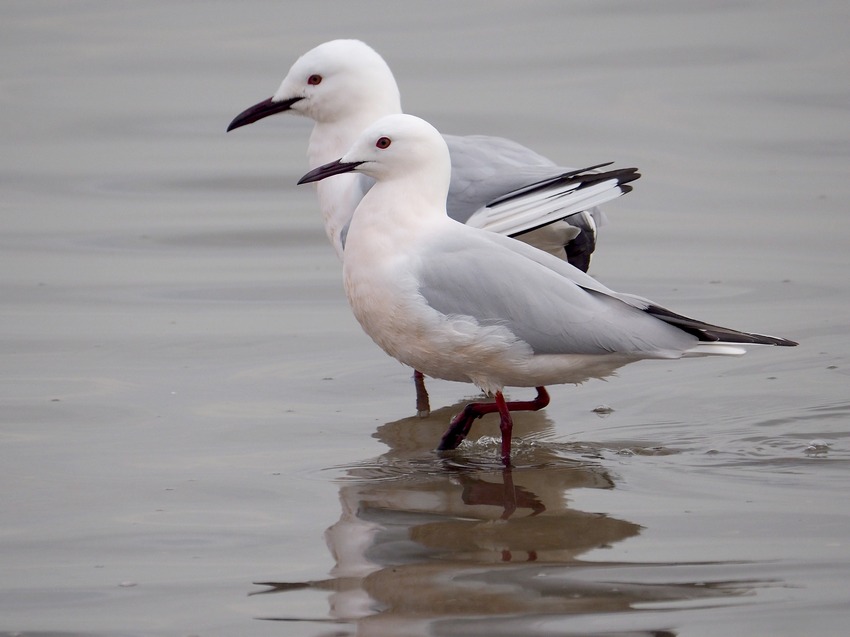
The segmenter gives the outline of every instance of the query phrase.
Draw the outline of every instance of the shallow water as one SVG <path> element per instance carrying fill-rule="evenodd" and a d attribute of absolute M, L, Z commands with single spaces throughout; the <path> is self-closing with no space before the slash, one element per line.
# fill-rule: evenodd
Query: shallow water
<path fill-rule="evenodd" d="M 0 29 L 4 113 L 0 253 L 0 517 L 0 635 L 844 635 L 850 615 L 850 510 L 846 488 L 850 465 L 848 221 L 850 138 L 850 11 L 844 2 L 716 2 L 434 3 L 390 11 L 379 3 L 157 3 L 6 3 Z M 326 38 L 360 36 L 384 54 L 398 76 L 406 108 L 448 132 L 491 133 L 515 138 L 570 166 L 610 161 L 642 168 L 634 192 L 606 207 L 609 221 L 591 271 L 614 289 L 638 293 L 705 320 L 800 340 L 797 349 L 755 349 L 742 359 L 639 363 L 606 382 L 551 389 L 552 403 L 544 412 L 517 415 L 515 469 L 506 473 L 496 461 L 498 427 L 484 419 L 459 451 L 439 456 L 433 450 L 449 419 L 474 394 L 471 386 L 430 380 L 433 414 L 415 419 L 410 373 L 382 354 L 359 329 L 344 303 L 338 263 L 319 226 L 312 190 L 293 185 L 304 170 L 308 122 L 282 116 L 224 135 L 226 124 L 243 108 L 272 94 L 293 58 Z"/>

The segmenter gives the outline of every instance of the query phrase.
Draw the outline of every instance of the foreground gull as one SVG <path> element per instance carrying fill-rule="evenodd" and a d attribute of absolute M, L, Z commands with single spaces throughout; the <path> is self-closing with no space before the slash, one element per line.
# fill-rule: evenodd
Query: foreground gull
<path fill-rule="evenodd" d="M 440 134 L 428 122 L 409 115 L 391 115 L 367 128 L 342 158 L 310 171 L 298 183 L 312 182 L 354 171 L 372 176 L 377 182 L 358 205 L 349 229 L 344 258 L 344 283 L 350 306 L 365 332 L 390 355 L 432 377 L 473 383 L 495 398 L 495 403 L 471 403 L 452 421 L 438 448 L 453 449 L 464 439 L 476 417 L 499 411 L 502 436 L 501 460 L 509 466 L 512 426 L 510 411 L 543 409 L 549 402 L 545 384 L 576 383 L 608 376 L 623 365 L 642 359 L 674 359 L 687 356 L 744 354 L 739 344 L 797 345 L 786 339 L 732 330 L 682 316 L 640 297 L 614 292 L 570 264 L 513 239 L 460 224 L 446 215 L 445 201 L 451 170 L 448 148 Z M 537 397 L 531 401 L 506 402 L 502 392 L 505 386 L 537 387 Z"/>
<path fill-rule="evenodd" d="M 596 206 L 630 191 L 627 183 L 640 177 L 635 168 L 618 169 L 600 174 L 585 169 L 577 180 L 574 169 L 557 166 L 552 161 L 513 141 L 498 137 L 476 136 L 445 136 L 452 158 L 452 178 L 446 206 L 451 217 L 469 225 L 516 237 L 561 257 L 586 271 L 596 242 L 596 229 L 603 216 Z M 398 86 L 389 67 L 380 55 L 361 40 L 336 40 L 321 44 L 303 55 L 294 63 L 274 96 L 249 108 L 233 119 L 227 131 L 250 124 L 276 113 L 293 112 L 315 121 L 308 148 L 310 169 L 337 158 L 346 152 L 364 128 L 385 115 L 402 113 Z M 317 192 L 326 233 L 341 259 L 351 216 L 364 193 L 371 187 L 372 179 L 364 174 L 352 174 L 318 185 Z M 419 413 L 428 413 L 427 396 L 421 374 L 416 373 Z"/>

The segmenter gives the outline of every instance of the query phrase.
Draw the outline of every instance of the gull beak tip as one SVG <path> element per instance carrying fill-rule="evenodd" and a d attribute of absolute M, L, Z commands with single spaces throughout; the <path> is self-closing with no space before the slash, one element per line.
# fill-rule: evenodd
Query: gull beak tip
<path fill-rule="evenodd" d="M 273 97 L 262 101 L 246 109 L 240 113 L 231 121 L 226 130 L 226 132 L 248 125 L 272 115 L 290 110 L 293 104 L 303 98 L 299 97 L 276 101 Z"/>
<path fill-rule="evenodd" d="M 297 183 L 300 185 L 307 183 L 316 182 L 332 176 L 354 171 L 359 166 L 365 162 L 344 162 L 340 159 L 320 166 L 310 171 L 301 177 Z"/>

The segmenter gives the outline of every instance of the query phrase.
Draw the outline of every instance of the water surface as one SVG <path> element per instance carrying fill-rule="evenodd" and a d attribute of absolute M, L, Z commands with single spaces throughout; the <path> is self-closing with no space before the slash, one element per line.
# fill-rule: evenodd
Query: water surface
<path fill-rule="evenodd" d="M 714 2 L 432 3 L 389 9 L 382 3 L 7 3 L 0 24 L 3 98 L 0 264 L 0 517 L 0 635 L 844 635 L 850 616 L 847 483 L 850 441 L 848 265 L 850 11 L 844 2 Z M 354 36 L 375 45 L 397 73 L 406 109 L 451 132 L 510 136 L 569 166 L 611 161 L 642 168 L 633 193 L 605 207 L 610 220 L 591 272 L 605 283 L 710 321 L 800 340 L 797 349 L 755 349 L 742 359 L 646 362 L 629 366 L 610 381 L 552 388 L 552 403 L 544 412 L 518 415 L 515 468 L 505 472 L 497 462 L 497 424 L 485 418 L 458 452 L 440 456 L 433 450 L 449 419 L 475 393 L 471 386 L 431 380 L 433 414 L 415 419 L 410 373 L 376 349 L 350 316 L 342 290 L 339 264 L 322 234 L 311 189 L 294 185 L 306 168 L 307 121 L 280 116 L 225 135 L 226 124 L 242 109 L 271 94 L 295 57 L 325 39 Z"/>

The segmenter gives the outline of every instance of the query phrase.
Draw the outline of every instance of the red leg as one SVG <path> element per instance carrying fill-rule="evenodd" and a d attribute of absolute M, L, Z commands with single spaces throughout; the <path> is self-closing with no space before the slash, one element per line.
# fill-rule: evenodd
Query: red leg
<path fill-rule="evenodd" d="M 497 402 L 491 403 L 471 403 L 466 406 L 463 411 L 452 420 L 438 447 L 439 450 L 448 450 L 456 448 L 468 434 L 474 421 L 484 415 L 501 411 L 498 401 L 499 392 L 497 396 Z M 536 411 L 545 407 L 549 404 L 550 398 L 545 388 L 541 386 L 537 388 L 537 397 L 530 401 L 521 401 L 505 402 L 502 396 L 502 401 L 508 411 Z M 504 445 L 504 432 L 503 434 L 503 447 Z"/>
<path fill-rule="evenodd" d="M 428 393 L 424 383 L 424 376 L 419 370 L 414 370 L 414 375 L 413 375 L 416 392 L 416 404 L 417 414 L 419 417 L 426 418 L 430 415 L 430 403 Z"/>
<path fill-rule="evenodd" d="M 506 403 L 510 411 L 536 411 L 546 407 L 550 402 L 550 397 L 545 387 L 540 386 L 536 388 L 537 392 L 537 396 L 531 401 L 510 401 Z"/>
<path fill-rule="evenodd" d="M 500 414 L 500 430 L 502 434 L 501 449 L 501 457 L 502 463 L 506 466 L 510 467 L 510 457 L 512 433 L 512 420 L 508 406 L 503 396 L 502 392 L 496 392 L 495 397 L 495 401 Z"/>
<path fill-rule="evenodd" d="M 468 403 L 462 412 L 453 418 L 438 447 L 439 450 L 446 450 L 455 449 L 463 440 L 467 435 L 474 421 L 486 414 L 496 412 L 499 408 L 493 403 Z"/>

